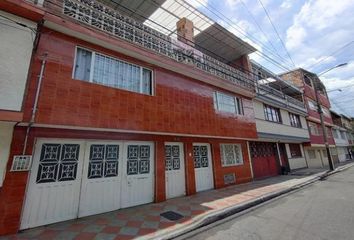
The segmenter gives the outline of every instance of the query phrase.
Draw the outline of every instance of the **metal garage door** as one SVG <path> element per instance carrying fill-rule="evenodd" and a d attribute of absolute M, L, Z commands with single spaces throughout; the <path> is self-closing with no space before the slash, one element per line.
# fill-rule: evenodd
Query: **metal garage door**
<path fill-rule="evenodd" d="M 26 197 L 21 223 L 21 229 L 29 228 L 89 215 L 115 210 L 121 208 L 152 202 L 154 195 L 154 186 L 153 143 L 149 142 L 98 141 L 92 142 L 74 140 L 41 139 L 37 141 Z"/>
<path fill-rule="evenodd" d="M 276 147 L 275 143 L 259 142 L 250 142 L 250 149 L 252 161 L 252 167 L 255 180 L 256 179 L 260 179 L 268 177 L 275 176 L 279 174 L 279 165 L 276 154 Z"/>

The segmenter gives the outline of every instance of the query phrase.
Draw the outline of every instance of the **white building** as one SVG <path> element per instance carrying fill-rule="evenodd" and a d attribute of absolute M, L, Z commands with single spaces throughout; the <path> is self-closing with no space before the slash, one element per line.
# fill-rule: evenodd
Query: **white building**
<path fill-rule="evenodd" d="M 32 54 L 33 46 L 36 36 L 36 30 L 37 26 L 35 22 L 12 14 L 4 11 L 0 11 L 0 85 L 0 188 L 2 186 L 6 169 L 7 162 L 10 155 L 10 147 L 14 125 L 18 122 L 22 121 L 23 117 L 23 108 L 22 104 L 24 99 L 28 73 Z"/>

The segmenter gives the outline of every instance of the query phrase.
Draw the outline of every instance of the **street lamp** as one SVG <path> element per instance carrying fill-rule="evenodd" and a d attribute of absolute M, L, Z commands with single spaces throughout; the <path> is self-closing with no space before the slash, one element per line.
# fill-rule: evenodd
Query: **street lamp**
<path fill-rule="evenodd" d="M 319 112 L 320 118 L 321 126 L 323 134 L 323 138 L 325 143 L 327 155 L 330 171 L 334 171 L 334 167 L 328 141 L 327 137 L 326 128 L 324 122 L 323 112 L 319 98 L 319 96 L 318 81 L 312 81 L 314 82 L 314 86 L 316 101 L 318 109 L 318 114 Z M 324 71 L 317 75 L 317 76 L 320 81 L 319 76 L 320 76 L 334 69 L 345 66 L 349 63 L 343 63 L 335 66 Z M 313 80 L 311 77 L 307 75 L 309 77 Z"/>
<path fill-rule="evenodd" d="M 334 69 L 342 67 L 348 65 L 347 61 L 346 63 L 342 63 L 328 69 L 322 72 L 317 75 L 318 77 Z"/>

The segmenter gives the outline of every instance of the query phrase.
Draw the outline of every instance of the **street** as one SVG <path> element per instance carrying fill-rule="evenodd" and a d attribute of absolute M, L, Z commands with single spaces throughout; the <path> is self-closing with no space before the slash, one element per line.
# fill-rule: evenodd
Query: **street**
<path fill-rule="evenodd" d="M 235 218 L 188 238 L 188 239 L 201 240 L 221 239 L 226 240 L 232 239 L 253 240 L 282 240 L 293 239 L 300 240 L 335 239 L 341 240 L 346 239 L 350 240 L 354 239 L 354 167 L 347 170 L 333 175 L 329 177 L 324 181 L 320 181 L 301 190 L 271 202 L 244 215 Z"/>

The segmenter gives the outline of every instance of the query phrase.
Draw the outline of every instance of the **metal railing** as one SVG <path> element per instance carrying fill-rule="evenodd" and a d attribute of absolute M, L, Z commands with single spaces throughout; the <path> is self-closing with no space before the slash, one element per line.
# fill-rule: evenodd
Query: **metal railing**
<path fill-rule="evenodd" d="M 138 45 L 154 52 L 168 57 L 178 62 L 191 65 L 203 71 L 228 81 L 231 83 L 246 89 L 255 93 L 255 81 L 251 74 L 245 73 L 233 67 L 205 54 L 193 47 L 163 34 L 129 17 L 123 15 L 113 9 L 94 0 L 47 0 L 47 4 L 48 8 L 53 1 L 62 6 L 61 13 L 69 17 L 77 20 L 90 26 L 105 32 L 113 36 Z"/>
<path fill-rule="evenodd" d="M 298 107 L 305 109 L 305 106 L 303 102 L 296 99 L 292 97 L 287 95 L 282 92 L 267 85 L 261 84 L 263 85 L 258 84 L 257 89 L 257 93 L 262 96 L 265 96 L 270 95 L 279 98 L 282 102 L 287 104 L 289 107 L 289 104 L 292 104 Z"/>

